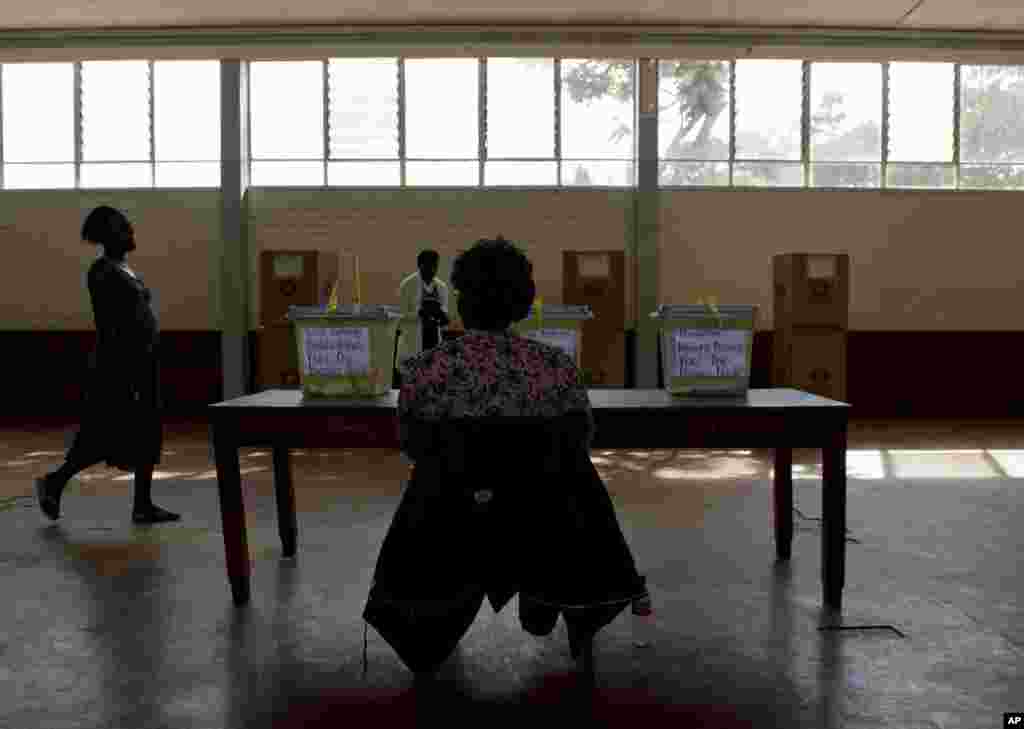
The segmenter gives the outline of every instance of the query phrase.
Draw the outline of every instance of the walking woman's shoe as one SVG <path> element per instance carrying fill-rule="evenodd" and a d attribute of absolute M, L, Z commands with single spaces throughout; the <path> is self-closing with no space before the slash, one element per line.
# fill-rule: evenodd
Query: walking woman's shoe
<path fill-rule="evenodd" d="M 157 506 L 153 505 L 145 508 L 133 510 L 132 521 L 136 524 L 153 524 L 180 520 L 180 515 L 163 509 Z"/>
<path fill-rule="evenodd" d="M 52 520 L 58 520 L 60 513 L 60 491 L 54 492 L 53 486 L 52 482 L 48 476 L 44 476 L 35 479 L 35 488 L 38 502 L 41 509 L 46 516 Z"/>

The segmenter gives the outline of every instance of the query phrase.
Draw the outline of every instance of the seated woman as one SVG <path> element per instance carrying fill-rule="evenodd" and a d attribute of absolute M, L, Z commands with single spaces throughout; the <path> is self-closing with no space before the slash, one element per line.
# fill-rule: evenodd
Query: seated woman
<path fill-rule="evenodd" d="M 572 412 L 586 413 L 591 423 L 587 443 L 593 436 L 593 422 L 586 390 L 580 383 L 575 362 L 559 348 L 509 333 L 510 325 L 527 317 L 536 294 L 531 262 L 512 244 L 500 236 L 494 240 L 481 240 L 453 262 L 452 283 L 458 293 L 458 310 L 466 331 L 462 337 L 425 351 L 402 366 L 402 387 L 399 400 L 399 420 L 402 452 L 415 462 L 426 441 L 410 430 L 415 419 L 514 415 L 521 416 L 557 416 Z"/>
<path fill-rule="evenodd" d="M 422 554 L 439 535 L 468 528 L 454 516 L 452 524 L 424 526 L 423 513 L 431 512 L 426 494 L 440 494 L 448 484 L 426 483 L 432 476 L 420 474 L 419 463 L 439 457 L 430 422 L 458 418 L 509 416 L 555 417 L 575 413 L 585 415 L 586 429 L 579 429 L 578 461 L 563 474 L 535 474 L 544 487 L 530 509 L 558 514 L 552 531 L 543 536 L 548 576 L 535 580 L 535 585 L 558 585 L 557 591 L 536 588 L 530 596 L 519 590 L 520 623 L 531 634 L 548 635 L 562 613 L 567 624 L 573 656 L 578 657 L 595 633 L 631 603 L 647 600 L 644 578 L 637 573 L 606 490 L 588 456 L 594 429 L 591 407 L 573 359 L 558 348 L 510 333 L 510 325 L 527 317 L 536 294 L 531 263 L 517 247 L 499 236 L 496 240 L 481 240 L 454 261 L 451 281 L 458 294 L 458 310 L 465 326 L 465 335 L 414 356 L 403 365 L 398 408 L 401 451 L 418 464 L 381 549 L 364 618 L 378 630 L 413 671 L 429 673 L 443 659 L 473 621 L 486 593 L 480 585 L 462 584 L 474 580 L 469 569 L 434 564 Z M 446 579 L 447 601 L 410 599 L 409 591 L 437 591 L 408 585 Z M 511 586 L 496 600 L 489 592 L 496 613 L 518 588 Z M 536 538 L 536 529 L 524 528 L 518 540 Z M 584 532 L 569 530 L 584 523 Z M 566 487 L 564 478 L 577 479 Z M 441 554 L 460 554 L 457 548 Z M 541 571 L 538 559 L 531 568 Z"/>

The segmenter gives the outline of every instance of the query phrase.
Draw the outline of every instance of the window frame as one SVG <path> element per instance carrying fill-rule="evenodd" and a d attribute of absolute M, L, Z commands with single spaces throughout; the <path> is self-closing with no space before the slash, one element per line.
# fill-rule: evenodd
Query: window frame
<path fill-rule="evenodd" d="M 907 190 L 1012 192 L 1024 190 L 1024 184 L 999 188 L 967 185 L 968 171 L 983 167 L 1024 171 L 1024 163 L 964 162 L 961 151 L 963 90 L 962 66 L 1020 67 L 1013 63 L 953 63 L 952 151 L 952 162 L 890 161 L 889 143 L 891 136 L 890 104 L 892 60 L 878 60 L 882 70 L 881 107 L 882 113 L 880 177 L 878 186 L 848 187 L 813 186 L 812 165 L 810 152 L 811 78 L 815 61 L 799 58 L 804 72 L 800 114 L 801 124 L 801 161 L 789 160 L 778 163 L 802 166 L 803 184 L 783 187 L 740 185 L 736 182 L 737 166 L 746 163 L 773 163 L 769 160 L 743 160 L 736 156 L 736 57 L 718 61 L 728 64 L 729 83 L 728 134 L 729 160 L 676 160 L 658 155 L 657 165 L 667 162 L 710 162 L 728 165 L 728 183 L 723 185 L 664 185 L 658 176 L 657 189 L 674 190 L 764 190 L 797 189 L 836 190 L 848 192 L 892 189 Z M 536 56 L 553 62 L 553 157 L 491 157 L 487 148 L 486 127 L 488 75 L 488 56 L 474 57 L 478 68 L 477 101 L 478 121 L 477 158 L 463 161 L 478 163 L 477 182 L 471 186 L 454 186 L 458 189 L 639 189 L 638 137 L 642 130 L 635 118 L 639 112 L 638 58 L 624 59 L 632 61 L 634 77 L 633 92 L 634 125 L 632 158 L 595 160 L 564 158 L 562 139 L 563 118 L 562 79 L 563 58 L 556 56 Z M 398 158 L 335 158 L 330 156 L 330 114 L 329 57 L 318 59 L 323 69 L 323 143 L 320 157 L 287 160 L 321 164 L 323 172 L 320 188 L 353 189 L 354 185 L 330 185 L 330 163 L 398 163 L 399 175 L 398 185 L 375 186 L 383 189 L 408 188 L 407 104 L 404 55 L 393 58 L 398 79 L 397 122 Z M 149 188 L 159 188 L 157 170 L 161 163 L 221 163 L 220 159 L 156 160 L 157 65 L 161 60 L 131 58 L 148 62 L 149 106 L 149 159 L 94 162 L 83 161 L 82 70 L 84 61 L 72 61 L 73 129 L 74 160 L 64 164 L 74 165 L 74 189 L 97 189 L 81 187 L 83 165 L 149 164 L 151 177 Z M 631 185 L 569 185 L 564 180 L 566 164 L 580 161 L 620 162 L 634 166 Z M 556 182 L 552 185 L 511 185 L 486 183 L 487 162 L 554 163 Z M 891 173 L 896 167 L 914 165 L 941 170 L 952 177 L 952 185 L 937 188 L 892 185 L 890 181 Z M 8 162 L 3 137 L 0 132 L 0 191 L 8 189 L 8 165 L 52 164 L 45 162 Z M 693 60 L 682 57 L 659 57 L 656 67 L 660 90 L 661 62 Z M 5 67 L 16 63 L 0 63 L 0 100 L 6 82 Z M 244 120 L 251 144 L 252 108 L 249 104 Z M 0 131 L 4 128 L 7 111 L 0 102 Z M 246 60 L 246 77 L 250 90 L 252 60 Z M 253 162 L 272 161 L 247 155 L 251 175 Z M 205 185 L 165 189 L 209 189 Z M 202 59 L 220 63 L 219 59 Z"/>

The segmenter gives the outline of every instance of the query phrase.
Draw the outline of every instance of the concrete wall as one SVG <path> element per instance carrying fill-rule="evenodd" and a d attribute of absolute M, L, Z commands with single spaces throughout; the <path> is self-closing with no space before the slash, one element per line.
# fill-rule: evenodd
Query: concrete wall
<path fill-rule="evenodd" d="M 761 307 L 761 328 L 771 328 L 771 255 L 781 252 L 848 252 L 852 257 L 851 329 L 889 331 L 1019 330 L 1024 290 L 1020 283 L 1024 252 L 1016 239 L 1021 193 L 770 191 L 663 191 L 657 300 L 684 304 L 711 293 L 723 303 L 753 303 Z M 416 252 L 429 245 L 442 253 L 442 275 L 446 277 L 453 255 L 479 237 L 502 234 L 524 246 L 533 261 L 539 290 L 547 301 L 561 301 L 562 249 L 628 249 L 632 231 L 632 193 L 620 191 L 416 190 L 373 191 L 252 189 L 248 195 L 252 243 L 253 327 L 258 319 L 256 256 L 261 249 L 348 248 L 360 254 L 364 302 L 394 302 L 399 279 L 414 270 Z M 126 210 L 136 227 L 139 248 L 129 259 L 156 293 L 163 330 L 216 330 L 219 322 L 216 271 L 219 249 L 219 191 L 0 191 L 0 235 L 7 261 L 0 269 L 0 330 L 88 330 L 94 325 L 83 276 L 98 252 L 78 240 L 82 218 L 93 206 L 107 203 Z"/>
<path fill-rule="evenodd" d="M 80 229 L 88 210 L 104 203 L 125 210 L 135 229 L 138 249 L 129 255 L 129 265 L 139 272 L 152 290 L 162 330 L 216 330 L 219 318 L 215 261 L 220 249 L 220 193 L 214 190 L 194 191 L 145 190 L 100 192 L 64 191 L 3 191 L 0 195 L 0 241 L 7 261 L 0 269 L 0 330 L 86 330 L 95 327 L 86 284 L 86 272 L 101 250 L 81 242 Z"/>
<path fill-rule="evenodd" d="M 620 191 L 571 190 L 557 191 L 473 190 L 464 191 L 424 190 L 367 191 L 250 189 L 248 196 L 251 226 L 250 239 L 255 258 L 264 249 L 294 249 L 349 250 L 359 255 L 364 303 L 398 303 L 397 289 L 402 278 L 416 270 L 416 255 L 422 248 L 433 248 L 441 254 L 439 276 L 447 281 L 454 256 L 481 237 L 493 238 L 500 233 L 523 248 L 532 262 L 539 295 L 549 302 L 560 303 L 562 298 L 562 250 L 625 250 L 631 237 L 633 193 Z M 256 278 L 253 296 L 253 326 L 258 320 L 259 282 Z M 348 297 L 348 263 L 343 260 L 343 301 Z"/>
<path fill-rule="evenodd" d="M 830 191 L 721 191 L 663 192 L 659 260 L 659 300 L 675 304 L 693 303 L 702 295 L 715 294 L 720 302 L 759 305 L 760 328 L 772 328 L 771 256 L 791 252 L 849 253 L 851 257 L 850 330 L 895 331 L 1023 330 L 1024 288 L 1021 284 L 1024 249 L 1018 239 L 1023 196 L 1012 192 Z"/>

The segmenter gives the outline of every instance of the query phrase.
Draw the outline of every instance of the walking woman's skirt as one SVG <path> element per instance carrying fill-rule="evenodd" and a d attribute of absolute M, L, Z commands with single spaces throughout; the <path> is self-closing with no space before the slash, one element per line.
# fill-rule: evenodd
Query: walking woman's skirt
<path fill-rule="evenodd" d="M 472 624 L 486 597 L 497 614 L 518 592 L 520 625 L 533 635 L 548 635 L 561 615 L 567 624 L 573 656 L 577 657 L 587 641 L 635 600 L 646 595 L 645 580 L 637 571 L 606 488 L 586 454 L 576 464 L 573 475 L 537 474 L 533 484 L 498 478 L 484 482 L 442 484 L 439 469 L 417 463 L 382 544 L 363 618 L 385 639 L 412 672 L 432 671 L 445 661 Z"/>
<path fill-rule="evenodd" d="M 131 472 L 137 468 L 160 463 L 163 439 L 161 382 L 159 358 L 154 354 L 143 359 L 138 368 L 128 375 L 117 373 L 91 359 L 86 386 L 85 411 L 79 428 L 67 457 L 68 461 L 83 463 L 105 462 L 108 466 Z"/>

